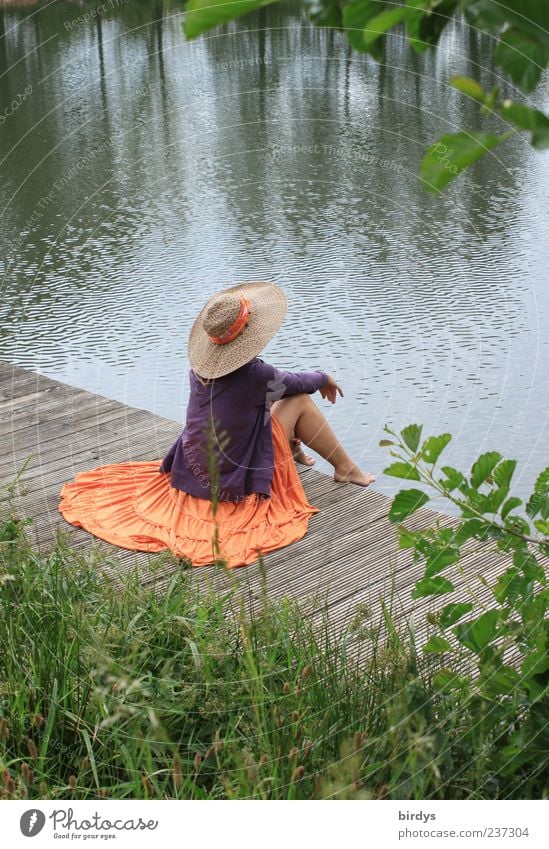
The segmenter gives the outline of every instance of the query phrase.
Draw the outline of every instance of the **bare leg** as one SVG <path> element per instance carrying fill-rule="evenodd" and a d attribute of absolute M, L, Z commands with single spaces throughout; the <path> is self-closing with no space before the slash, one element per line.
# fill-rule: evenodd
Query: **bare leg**
<path fill-rule="evenodd" d="M 316 462 L 315 458 L 310 455 L 305 453 L 303 449 L 301 440 L 295 436 L 290 440 L 293 456 L 295 461 L 308 466 L 313 466 Z"/>
<path fill-rule="evenodd" d="M 278 400 L 272 405 L 271 410 L 281 422 L 290 441 L 296 437 L 330 462 L 334 468 L 334 480 L 351 482 L 365 487 L 375 480 L 375 476 L 365 474 L 354 464 L 341 445 L 326 419 L 309 394 L 300 394 Z"/>

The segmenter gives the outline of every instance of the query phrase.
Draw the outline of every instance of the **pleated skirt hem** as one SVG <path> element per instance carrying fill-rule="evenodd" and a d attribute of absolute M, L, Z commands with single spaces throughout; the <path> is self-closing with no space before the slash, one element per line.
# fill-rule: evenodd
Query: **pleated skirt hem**
<path fill-rule="evenodd" d="M 171 486 L 171 474 L 159 472 L 160 460 L 111 464 L 83 472 L 62 486 L 59 511 L 67 522 L 110 544 L 129 550 L 153 553 L 170 550 L 175 557 L 188 559 L 193 566 L 210 565 L 218 556 L 229 569 L 254 563 L 262 555 L 295 542 L 306 534 L 310 516 L 320 510 L 307 501 L 286 436 L 279 420 L 272 415 L 273 445 L 275 462 L 270 499 L 254 493 L 241 502 L 219 502 L 214 516 L 211 502 L 188 494 Z M 218 554 L 214 556 L 213 541 L 217 526 Z"/>

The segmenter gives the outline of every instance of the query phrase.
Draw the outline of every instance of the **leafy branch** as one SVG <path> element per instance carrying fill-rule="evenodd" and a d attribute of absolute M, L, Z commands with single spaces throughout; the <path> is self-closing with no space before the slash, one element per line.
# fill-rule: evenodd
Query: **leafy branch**
<path fill-rule="evenodd" d="M 386 474 L 404 479 L 422 481 L 437 492 L 438 496 L 450 501 L 461 510 L 463 518 L 480 520 L 486 527 L 486 533 L 500 539 L 508 534 L 538 546 L 547 546 L 549 503 L 549 468 L 539 475 L 533 494 L 526 507 L 526 513 L 534 520 L 534 525 L 540 532 L 540 536 L 532 536 L 527 521 L 512 513 L 524 502 L 515 496 L 508 497 L 512 477 L 516 467 L 516 460 L 503 460 L 500 454 L 494 451 L 481 455 L 472 466 L 470 481 L 459 471 L 449 466 L 442 467 L 444 478 L 437 479 L 434 475 L 434 468 L 441 453 L 451 440 L 450 434 L 429 437 L 418 452 L 422 429 L 420 425 L 410 425 L 401 432 L 401 441 L 382 440 L 379 445 L 386 446 L 398 445 L 400 453 L 391 450 L 390 454 L 401 461 L 384 470 Z M 417 490 L 405 490 L 394 502 L 390 516 L 393 520 L 405 518 L 428 501 L 429 496 Z M 482 492 L 480 488 L 484 483 L 492 486 L 489 492 Z M 385 431 L 398 440 L 397 434 L 386 426 Z M 454 494 L 456 490 L 462 494 L 461 499 Z M 495 518 L 498 513 L 502 520 L 498 523 Z M 539 512 L 542 517 L 534 519 Z"/>
<path fill-rule="evenodd" d="M 446 658 L 446 664 L 434 678 L 434 686 L 444 692 L 459 689 L 480 706 L 485 726 L 494 730 L 503 723 L 508 729 L 498 768 L 504 774 L 512 774 L 531 761 L 549 763 L 549 727 L 545 719 L 549 713 L 549 592 L 547 572 L 549 553 L 549 467 L 539 474 L 527 503 L 509 493 L 517 461 L 503 458 L 496 450 L 479 455 L 467 475 L 448 465 L 437 468 L 439 458 L 452 439 L 449 433 L 427 437 L 422 443 L 422 425 L 410 424 L 398 433 L 385 426 L 389 439 L 380 440 L 396 460 L 384 470 L 387 475 L 422 484 L 428 492 L 415 488 L 398 491 L 392 502 L 388 518 L 397 525 L 400 549 L 412 549 L 415 563 L 424 562 L 424 572 L 412 591 L 412 599 L 446 596 L 457 588 L 443 572 L 454 566 L 462 578 L 471 600 L 449 600 L 440 611 L 427 614 L 428 621 L 435 629 L 423 647 L 425 654 Z M 498 549 L 512 560 L 492 584 L 480 576 L 481 583 L 491 590 L 492 604 L 484 604 L 468 583 L 460 562 L 464 544 L 474 539 L 483 544 L 492 539 Z M 431 500 L 430 492 L 449 501 L 461 511 L 456 527 L 442 527 L 439 521 L 426 530 L 411 530 L 401 523 Z M 460 675 L 447 664 L 456 651 L 476 658 L 478 677 Z M 511 666 L 505 659 L 510 650 L 515 658 Z M 517 512 L 523 506 L 524 516 Z"/>
<path fill-rule="evenodd" d="M 436 47 L 443 32 L 451 20 L 461 14 L 475 30 L 491 34 L 496 42 L 494 57 L 496 63 L 522 92 L 529 94 L 536 89 L 549 62 L 549 3 L 538 0 L 507 0 L 503 3 L 496 0 L 408 0 L 401 2 L 386 0 L 302 0 L 311 21 L 317 26 L 333 28 L 344 32 L 353 48 L 382 62 L 384 58 L 387 34 L 396 28 L 401 28 L 411 49 L 419 54 Z M 503 134 L 469 129 L 443 135 L 429 147 L 421 163 L 419 176 L 426 191 L 436 193 L 445 188 L 454 178 L 497 146 L 520 132 L 529 132 L 532 146 L 539 149 L 549 148 L 549 117 L 539 110 L 509 99 L 501 100 L 498 85 L 486 93 L 479 82 L 468 77 L 457 76 L 450 79 L 450 85 L 465 96 L 478 103 L 481 115 L 497 115 L 511 126 Z M 188 0 L 184 21 L 184 31 L 187 39 L 193 39 L 206 31 L 280 0 Z"/>

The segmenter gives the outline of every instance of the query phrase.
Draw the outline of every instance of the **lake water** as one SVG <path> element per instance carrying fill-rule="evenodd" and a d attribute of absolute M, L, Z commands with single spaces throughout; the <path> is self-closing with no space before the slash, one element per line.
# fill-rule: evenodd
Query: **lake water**
<path fill-rule="evenodd" d="M 0 194 L 2 213 L 0 240 L 0 358 L 172 419 L 183 420 L 187 394 L 186 336 L 200 306 L 218 288 L 246 280 L 274 280 L 286 290 L 290 303 L 287 321 L 263 356 L 281 368 L 329 370 L 346 391 L 335 407 L 319 400 L 348 450 L 365 469 L 378 474 L 387 463 L 386 450 L 378 447 L 384 424 L 423 423 L 427 433 L 450 431 L 455 439 L 444 456 L 458 467 L 467 467 L 479 452 L 495 449 L 519 460 L 514 491 L 525 497 L 538 471 L 548 463 L 548 283 L 549 155 L 534 152 L 523 136 L 495 150 L 440 198 L 424 193 L 416 176 L 423 150 L 443 132 L 481 126 L 476 106 L 446 84 L 452 73 L 479 74 L 486 87 L 497 81 L 489 40 L 458 24 L 445 34 L 439 52 L 417 58 L 395 37 L 390 41 L 384 66 L 349 49 L 343 35 L 313 28 L 292 4 L 272 7 L 190 44 L 183 39 L 179 6 L 161 2 L 107 0 L 100 15 L 84 19 L 94 4 L 46 3 L 0 9 Z M 389 494 L 400 483 L 380 475 L 374 487 Z M 162 454 L 151 435 L 151 459 Z M 498 119 L 481 123 L 503 129 Z"/>

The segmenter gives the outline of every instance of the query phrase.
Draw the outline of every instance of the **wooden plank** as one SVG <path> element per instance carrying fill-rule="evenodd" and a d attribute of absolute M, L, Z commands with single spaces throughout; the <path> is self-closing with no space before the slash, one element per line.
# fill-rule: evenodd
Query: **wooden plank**
<path fill-rule="evenodd" d="M 60 381 L 55 378 L 51 378 L 43 374 L 14 365 L 3 362 L 0 362 L 0 391 L 4 392 L 10 386 L 13 388 L 9 395 L 17 394 L 19 386 L 34 383 L 37 389 L 41 389 L 46 387 L 59 386 L 65 387 L 69 391 L 89 391 L 77 386 Z M 104 397 L 96 393 L 88 392 L 96 397 Z"/>
<path fill-rule="evenodd" d="M 91 419 L 98 414 L 102 414 L 106 411 L 112 411 L 122 415 L 124 408 L 120 406 L 118 402 L 91 398 L 87 392 L 77 396 L 69 396 L 49 390 L 48 401 L 44 402 L 39 406 L 21 408 L 16 413 L 5 416 L 0 422 L 0 437 L 7 438 L 16 434 L 18 439 L 32 439 L 32 430 L 41 425 L 56 421 L 60 428 L 68 428 L 66 423 L 71 414 L 73 419 Z"/>
<path fill-rule="evenodd" d="M 136 443 L 149 446 L 149 459 L 162 459 L 180 432 L 169 423 L 153 422 L 155 429 L 151 428 L 150 413 L 138 410 L 130 413 L 126 409 L 125 416 L 109 417 L 105 422 L 97 422 L 74 435 L 69 433 L 65 436 L 59 437 L 58 427 L 53 430 L 48 429 L 50 440 L 38 440 L 36 445 L 27 446 L 24 450 L 19 449 L 9 458 L 0 463 L 0 479 L 22 465 L 28 456 L 32 454 L 33 458 L 24 474 L 23 480 L 30 480 L 59 469 L 65 471 L 68 476 L 82 470 L 114 462 L 112 452 L 118 447 L 125 445 L 129 454 Z"/>
<path fill-rule="evenodd" d="M 50 464 L 36 465 L 23 473 L 20 484 L 30 492 L 41 491 L 45 488 L 60 487 L 62 483 L 70 481 L 81 471 L 100 467 L 114 463 L 143 462 L 155 461 L 160 465 L 163 452 L 158 449 L 158 456 L 154 456 L 156 452 L 151 444 L 150 431 L 146 429 L 129 436 L 125 434 L 109 447 L 108 463 L 105 456 L 86 461 L 84 455 L 75 455 L 73 462 L 68 458 L 54 461 Z M 162 446 L 168 445 L 169 439 L 161 440 Z M 165 437 L 170 437 L 168 432 Z M 159 444 L 156 448 L 161 449 Z"/>
<path fill-rule="evenodd" d="M 0 402 L 4 405 L 7 411 L 9 406 L 14 406 L 17 401 L 33 393 L 38 393 L 47 392 L 49 388 L 39 386 L 36 382 L 26 381 L 22 384 L 18 384 L 16 388 L 7 383 L 0 385 Z M 2 419 L 6 414 L 2 413 Z"/>
<path fill-rule="evenodd" d="M 9 445 L 11 451 L 30 446 L 36 446 L 42 426 L 56 426 L 59 435 L 64 434 L 68 437 L 83 430 L 96 428 L 105 423 L 117 420 L 122 423 L 128 416 L 134 412 L 134 408 L 123 408 L 116 402 L 110 402 L 100 407 L 91 407 L 83 406 L 76 416 L 70 412 L 57 410 L 41 421 L 36 421 L 32 424 L 28 423 L 24 428 L 13 430 L 9 433 L 0 437 L 0 441 Z M 151 422 L 151 431 L 154 431 L 154 422 Z"/>
<path fill-rule="evenodd" d="M 95 439 L 100 440 L 104 430 L 105 436 L 128 421 L 128 429 L 132 428 L 135 423 L 139 424 L 146 423 L 151 428 L 150 414 L 145 411 L 106 407 L 90 410 L 89 416 L 76 420 L 71 410 L 64 419 L 41 422 L 28 429 L 13 432 L 10 446 L 11 455 L 0 457 L 0 469 L 8 461 L 16 461 L 22 459 L 32 450 L 49 459 L 63 456 L 63 450 L 66 446 L 84 444 Z M 112 412 L 119 413 L 113 417 Z"/>
<path fill-rule="evenodd" d="M 0 363 L 0 399 L 7 400 L 20 394 L 25 394 L 29 387 L 40 388 L 43 386 L 39 375 L 28 372 L 17 373 L 17 371 L 6 370 L 4 363 Z"/>
<path fill-rule="evenodd" d="M 450 596 L 415 600 L 411 598 L 412 585 L 399 586 L 398 577 L 396 572 L 382 582 L 374 583 L 350 597 L 329 605 L 330 620 L 342 624 L 348 619 L 350 612 L 355 611 L 358 605 L 366 604 L 379 614 L 381 610 L 381 598 L 389 599 L 389 590 L 394 592 L 398 601 L 398 619 L 413 621 L 419 630 L 421 623 L 426 627 L 425 614 L 433 608 L 438 609 L 450 600 Z M 485 577 L 494 577 L 507 567 L 500 553 L 492 551 L 488 546 L 483 555 L 484 561 L 482 571 Z M 456 589 L 451 596 L 451 600 L 470 600 L 469 593 L 464 582 L 460 576 L 449 570 L 443 574 L 454 581 Z M 461 558 L 461 566 L 471 579 L 478 570 L 478 553 Z M 480 598 L 490 599 L 490 591 L 478 581 L 473 581 L 476 595 Z M 414 583 L 423 573 L 415 571 Z"/>

